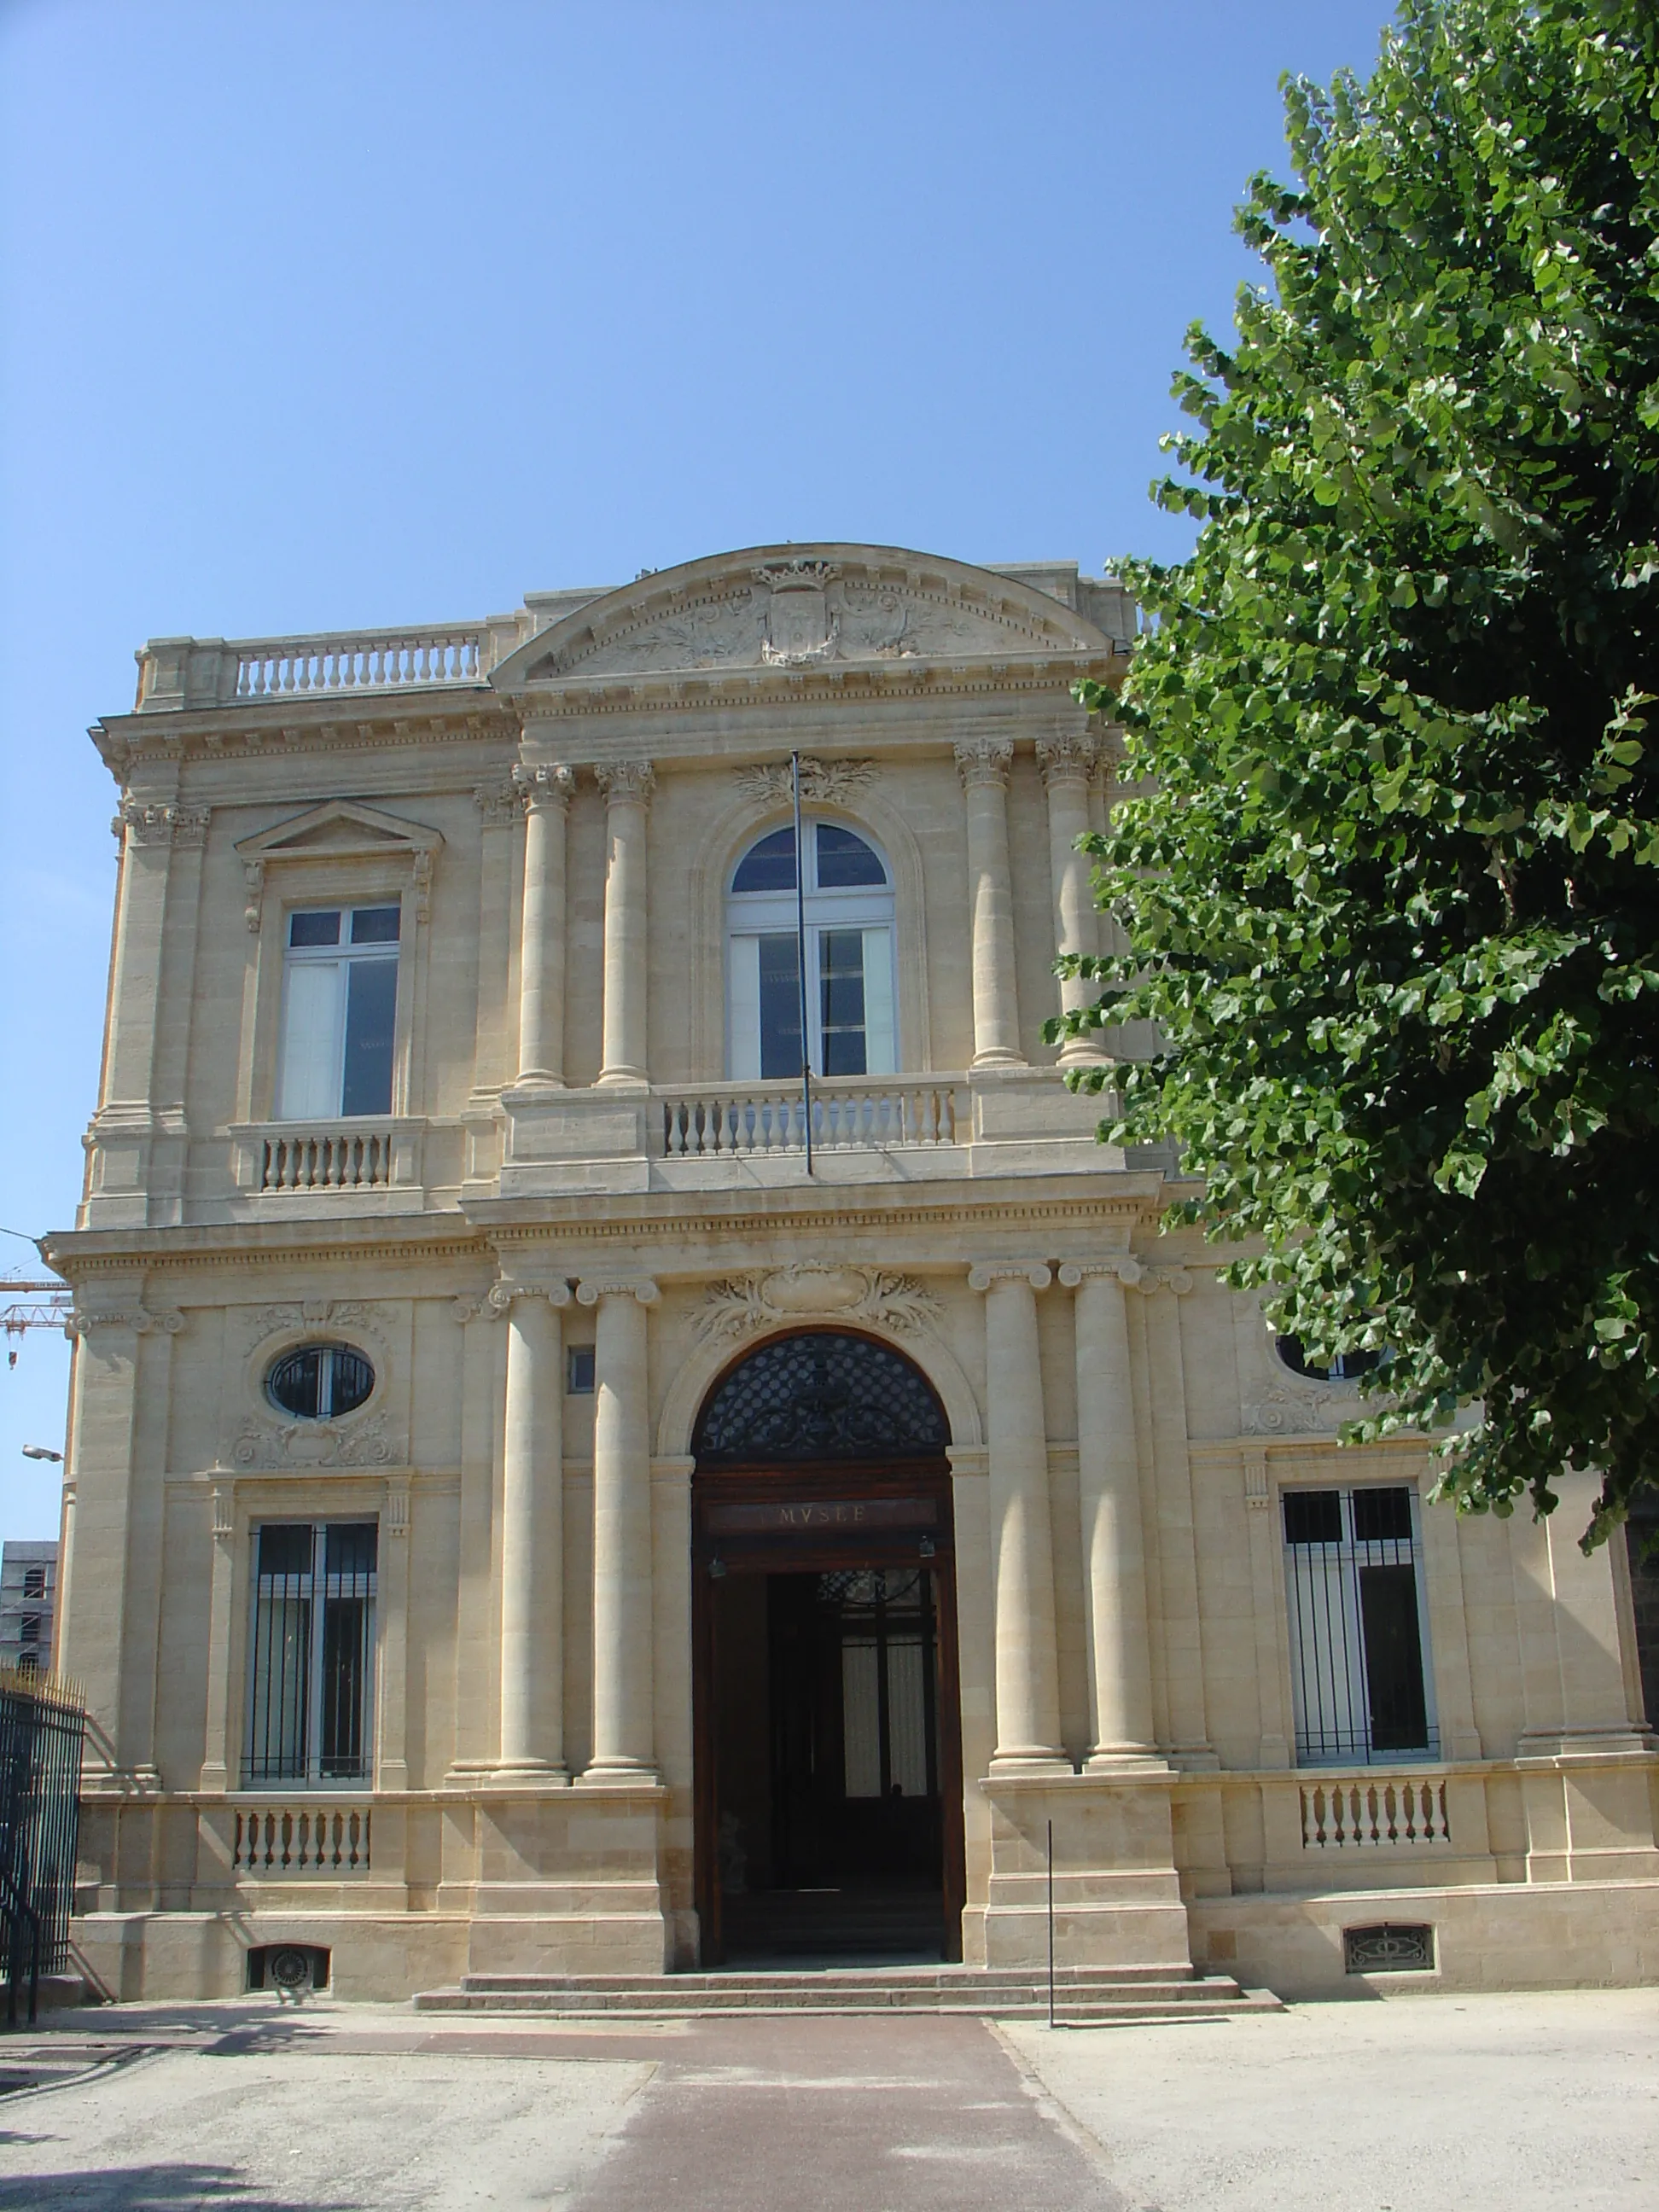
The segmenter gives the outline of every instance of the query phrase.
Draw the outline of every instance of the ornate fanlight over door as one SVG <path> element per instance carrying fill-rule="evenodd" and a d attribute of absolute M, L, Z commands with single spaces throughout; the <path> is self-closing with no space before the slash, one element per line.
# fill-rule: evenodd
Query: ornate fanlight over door
<path fill-rule="evenodd" d="M 766 1342 L 732 1368 L 715 1387 L 700 1418 L 694 1448 L 700 1466 L 939 1457 L 950 1439 L 944 1411 L 931 1385 L 909 1359 L 878 1340 L 843 1332 L 819 1329 Z"/>

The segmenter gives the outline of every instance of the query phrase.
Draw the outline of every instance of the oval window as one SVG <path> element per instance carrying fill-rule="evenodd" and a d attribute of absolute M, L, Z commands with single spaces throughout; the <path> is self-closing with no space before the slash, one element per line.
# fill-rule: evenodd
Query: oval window
<path fill-rule="evenodd" d="M 344 1346 L 313 1345 L 300 1347 L 282 1356 L 270 1369 L 266 1382 L 267 1394 L 275 1406 L 292 1416 L 305 1419 L 333 1418 L 350 1412 L 368 1401 L 374 1384 L 373 1365 L 359 1352 Z"/>
<path fill-rule="evenodd" d="M 1383 1364 L 1386 1354 L 1376 1349 L 1359 1349 L 1340 1353 L 1328 1364 L 1310 1360 L 1305 1353 L 1300 1339 L 1293 1335 L 1277 1335 L 1274 1340 L 1277 1357 L 1294 1375 L 1320 1381 L 1355 1381 L 1374 1371 Z"/>

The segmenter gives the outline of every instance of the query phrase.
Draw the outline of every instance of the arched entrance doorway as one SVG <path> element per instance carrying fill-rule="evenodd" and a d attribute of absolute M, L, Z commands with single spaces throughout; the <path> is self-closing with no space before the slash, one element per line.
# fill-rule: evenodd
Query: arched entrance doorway
<path fill-rule="evenodd" d="M 890 1346 L 849 1329 L 820 1327 L 769 1339 L 736 1359 L 710 1388 L 694 1432 L 693 1531 L 697 1893 L 705 1965 L 775 1959 L 959 1956 L 963 1853 L 952 1504 L 945 1409 L 921 1370 Z"/>

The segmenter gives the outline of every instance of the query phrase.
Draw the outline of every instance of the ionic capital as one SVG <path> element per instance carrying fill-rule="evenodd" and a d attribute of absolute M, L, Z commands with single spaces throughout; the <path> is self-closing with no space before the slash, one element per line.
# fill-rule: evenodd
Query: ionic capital
<path fill-rule="evenodd" d="M 73 1310 L 64 1324 L 66 1334 L 84 1339 L 94 1329 L 107 1328 L 125 1328 L 141 1336 L 157 1331 L 170 1336 L 180 1333 L 185 1325 L 185 1314 L 177 1310 L 153 1311 L 142 1307 L 127 1310 Z"/>
<path fill-rule="evenodd" d="M 578 1284 L 576 1293 L 578 1303 L 586 1307 L 593 1307 L 603 1298 L 633 1297 L 642 1307 L 656 1304 L 660 1295 L 659 1286 L 653 1279 L 633 1277 L 586 1279 Z"/>
<path fill-rule="evenodd" d="M 595 768 L 595 778 L 609 805 L 633 801 L 641 804 L 648 803 L 655 783 L 653 763 L 647 760 L 615 762 Z"/>
<path fill-rule="evenodd" d="M 512 769 L 512 783 L 526 810 L 532 811 L 545 808 L 556 808 L 561 813 L 567 811 L 574 785 L 574 772 L 568 766 L 558 763 L 519 764 Z"/>
<path fill-rule="evenodd" d="M 507 1314 L 515 1300 L 524 1298 L 544 1297 L 556 1310 L 570 1304 L 571 1294 L 568 1284 L 560 1279 L 538 1283 L 504 1279 L 493 1285 L 485 1295 L 483 1307 L 489 1316 L 496 1317 Z"/>
<path fill-rule="evenodd" d="M 1039 1291 L 1048 1289 L 1053 1279 L 1052 1271 L 1047 1264 L 1040 1261 L 1011 1260 L 977 1262 L 971 1267 L 969 1277 L 969 1288 L 983 1293 L 1000 1282 L 1019 1280 L 1026 1281 L 1032 1290 Z"/>
<path fill-rule="evenodd" d="M 1057 783 L 1079 783 L 1086 786 L 1096 772 L 1101 757 L 1098 739 L 1089 734 L 1063 734 L 1036 743 L 1036 753 L 1046 787 L 1051 788 Z"/>
<path fill-rule="evenodd" d="M 1113 1278 L 1126 1289 L 1132 1289 L 1149 1297 L 1165 1288 L 1176 1297 L 1186 1295 L 1194 1286 L 1194 1276 L 1184 1267 L 1152 1267 L 1127 1255 L 1086 1262 L 1065 1262 L 1059 1270 L 1059 1279 L 1064 1286 L 1075 1289 L 1090 1277 Z"/>
<path fill-rule="evenodd" d="M 1075 1290 L 1090 1279 L 1105 1279 L 1118 1282 L 1125 1287 L 1136 1285 L 1146 1272 L 1141 1263 L 1126 1255 L 1091 1261 L 1066 1261 L 1058 1268 L 1058 1279 L 1064 1287 Z"/>
<path fill-rule="evenodd" d="M 1012 756 L 1012 741 L 982 739 L 957 744 L 953 751 L 964 790 L 981 788 L 1005 789 Z"/>

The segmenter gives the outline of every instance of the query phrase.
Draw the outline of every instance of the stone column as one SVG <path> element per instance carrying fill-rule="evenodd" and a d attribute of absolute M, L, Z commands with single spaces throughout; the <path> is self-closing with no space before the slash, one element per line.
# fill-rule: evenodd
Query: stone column
<path fill-rule="evenodd" d="M 569 1303 L 569 1291 L 563 1282 L 532 1285 L 503 1282 L 492 1287 L 488 1302 L 507 1316 L 508 1329 L 503 1437 L 501 1626 L 500 1771 L 562 1780 L 562 1336 L 557 1310 Z"/>
<path fill-rule="evenodd" d="M 513 778 L 524 802 L 526 819 L 520 961 L 519 1083 L 562 1085 L 566 946 L 566 821 L 574 777 L 570 769 L 559 764 L 519 765 Z"/>
<path fill-rule="evenodd" d="M 1139 1463 L 1132 1391 L 1129 1338 L 1120 1266 L 1137 1267 L 1129 1261 L 1061 1266 L 1060 1281 L 1073 1290 L 1078 1413 L 1080 1532 L 1085 1576 L 1085 1621 L 1090 1679 L 1091 1746 L 1089 1765 L 1095 1770 L 1143 1763 L 1155 1756 Z"/>
<path fill-rule="evenodd" d="M 1046 1428 L 1040 1368 L 1035 1292 L 1048 1287 L 1051 1271 L 1041 1262 L 992 1261 L 973 1267 L 969 1286 L 986 1294 L 988 1467 L 995 1634 L 996 1745 L 991 1773 L 1049 1771 L 1067 1765 L 1060 1747 L 1057 1647 Z"/>
<path fill-rule="evenodd" d="M 985 740 L 956 746 L 955 755 L 966 799 L 971 928 L 975 1048 L 973 1066 L 1025 1064 L 1019 1046 L 1012 889 L 1005 791 L 1012 750 L 1010 743 Z"/>
<path fill-rule="evenodd" d="M 654 1281 L 625 1278 L 584 1280 L 576 1292 L 581 1304 L 597 1307 L 593 1468 L 593 1720 L 592 1762 L 582 1778 L 590 1786 L 656 1781 L 653 1714 L 653 1589 L 647 1307 L 659 1295 Z"/>
<path fill-rule="evenodd" d="M 602 1085 L 647 1083 L 647 815 L 655 774 L 649 762 L 625 762 L 599 768 L 595 774 L 607 802 L 607 862 L 605 887 L 602 1067 L 598 1080 Z"/>
<path fill-rule="evenodd" d="M 1064 736 L 1038 744 L 1037 750 L 1048 796 L 1051 866 L 1057 950 L 1062 955 L 1093 957 L 1099 947 L 1089 856 L 1076 850 L 1078 840 L 1091 831 L 1090 787 L 1098 755 L 1098 744 L 1090 737 Z M 1062 1066 L 1097 1064 L 1103 1058 L 1097 1031 L 1088 1036 L 1067 1037 L 1058 1057 Z M 1097 991 L 1090 979 L 1076 975 L 1060 979 L 1060 1010 L 1068 1014 L 1092 1005 Z"/>

